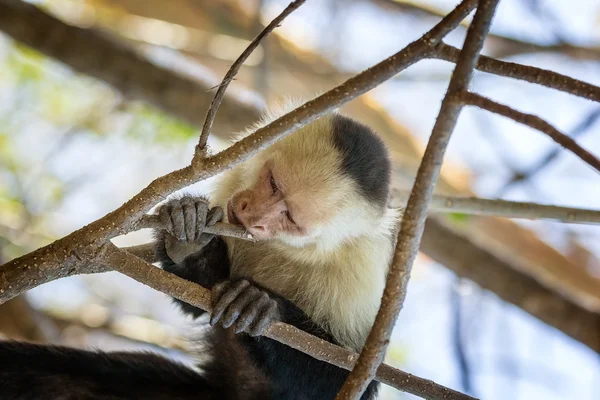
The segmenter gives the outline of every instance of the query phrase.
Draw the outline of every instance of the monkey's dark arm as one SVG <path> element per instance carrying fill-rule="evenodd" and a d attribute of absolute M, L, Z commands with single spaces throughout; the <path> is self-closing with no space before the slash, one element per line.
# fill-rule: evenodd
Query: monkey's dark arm
<path fill-rule="evenodd" d="M 267 371 L 267 376 L 275 377 L 275 382 L 281 382 L 286 389 L 282 388 L 281 398 L 285 398 L 292 393 L 302 392 L 308 399 L 334 399 L 348 376 L 349 372 L 325 362 L 317 360 L 299 351 L 293 349 L 276 341 L 266 338 L 254 338 L 247 336 L 245 343 L 251 354 L 255 357 L 255 361 L 262 361 L 262 364 Z M 313 322 L 305 313 L 289 300 L 275 294 L 271 294 L 277 300 L 282 321 L 329 342 L 339 345 L 331 335 Z M 370 384 L 362 399 L 373 399 L 379 385 L 375 382 Z"/>
<path fill-rule="evenodd" d="M 273 383 L 275 399 L 299 398 L 304 399 L 333 399 L 342 386 L 348 375 L 348 371 L 318 360 L 299 351 L 271 339 L 259 336 L 272 320 L 279 320 L 320 338 L 334 344 L 338 344 L 331 334 L 315 323 L 295 304 L 282 296 L 247 279 L 238 279 L 217 285 L 213 290 L 214 307 L 211 323 L 218 323 L 226 328 L 232 326 L 235 331 L 246 330 L 239 337 L 253 361 Z M 372 382 L 361 399 L 372 399 L 377 391 L 378 383 Z"/>
<path fill-rule="evenodd" d="M 220 237 L 215 237 L 200 250 L 187 256 L 182 262 L 176 263 L 168 256 L 165 247 L 165 234 L 158 236 L 155 247 L 155 254 L 163 269 L 191 282 L 197 283 L 206 288 L 210 289 L 217 283 L 221 282 L 229 278 L 230 272 L 230 265 L 226 242 Z M 197 318 L 205 313 L 205 311 L 177 299 L 173 299 L 180 306 L 184 312 Z"/>
<path fill-rule="evenodd" d="M 88 351 L 64 347 L 5 341 L 0 341 L 0 399 L 31 400 L 76 399 L 83 400 L 146 399 L 150 400 L 227 399 L 230 391 L 225 385 L 210 381 L 188 367 L 158 355 L 139 352 L 133 353 L 115 352 L 109 353 Z"/>

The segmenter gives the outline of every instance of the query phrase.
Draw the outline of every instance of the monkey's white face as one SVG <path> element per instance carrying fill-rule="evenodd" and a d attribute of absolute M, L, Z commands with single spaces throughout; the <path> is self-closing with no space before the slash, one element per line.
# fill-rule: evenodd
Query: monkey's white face
<path fill-rule="evenodd" d="M 258 240 L 277 239 L 290 246 L 301 247 L 315 243 L 329 249 L 336 246 L 348 237 L 357 236 L 376 226 L 380 213 L 373 210 L 357 192 L 352 181 L 341 176 L 336 169 L 331 167 L 333 160 L 328 161 L 329 168 L 314 168 L 314 158 L 308 159 L 305 164 L 297 155 L 294 163 L 285 162 L 285 155 L 277 152 L 265 161 L 261 160 L 256 169 L 247 169 L 246 181 L 254 181 L 249 187 L 234 194 L 227 203 L 227 216 L 230 223 L 241 225 Z"/>
<path fill-rule="evenodd" d="M 218 197 L 220 204 L 226 205 L 228 222 L 241 225 L 258 240 L 273 239 L 293 247 L 305 247 L 313 244 L 320 249 L 332 250 L 350 238 L 372 233 L 379 226 L 385 211 L 382 207 L 366 198 L 344 164 L 345 157 L 334 144 L 331 118 L 322 118 L 304 127 L 257 154 L 234 170 L 225 188 L 220 191 Z"/>
<path fill-rule="evenodd" d="M 309 229 L 308 221 L 300 219 L 303 214 L 301 205 L 291 201 L 292 197 L 288 191 L 289 188 L 273 168 L 273 162 L 268 162 L 260 169 L 255 184 L 249 188 L 236 193 L 227 203 L 228 222 L 241 225 L 258 240 L 272 239 L 283 233 L 296 236 L 305 236 Z"/>

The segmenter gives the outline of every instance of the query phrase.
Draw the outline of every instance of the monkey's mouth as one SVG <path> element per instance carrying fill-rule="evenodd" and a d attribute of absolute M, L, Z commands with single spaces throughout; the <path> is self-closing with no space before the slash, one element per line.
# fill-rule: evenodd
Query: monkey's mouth
<path fill-rule="evenodd" d="M 228 222 L 231 224 L 238 225 L 244 227 L 241 221 L 240 221 L 235 213 L 231 200 L 227 203 L 227 212 Z"/>

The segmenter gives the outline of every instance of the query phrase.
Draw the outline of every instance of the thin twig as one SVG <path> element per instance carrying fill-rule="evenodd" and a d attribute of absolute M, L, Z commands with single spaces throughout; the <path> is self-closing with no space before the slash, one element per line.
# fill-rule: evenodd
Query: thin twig
<path fill-rule="evenodd" d="M 215 116 L 224 96 L 226 89 L 245 61 L 258 46 L 261 40 L 278 27 L 285 18 L 303 4 L 306 0 L 295 0 L 284 9 L 281 14 L 271 21 L 254 39 L 236 60 L 226 74 L 218 88 L 216 93 L 208 109 L 201 133 L 198 145 L 197 144 L 192 164 L 193 165 L 199 162 L 206 145 Z"/>
<path fill-rule="evenodd" d="M 596 102 L 600 102 L 600 87 L 551 71 L 531 66 L 527 66 L 516 63 L 499 60 L 485 56 L 481 56 L 478 61 L 476 68 L 480 71 L 521 80 L 562 91 L 573 95 L 591 100 Z M 457 62 L 460 50 L 454 47 L 444 43 L 440 43 L 432 54 L 432 58 L 453 62 Z"/>
<path fill-rule="evenodd" d="M 461 101 L 468 105 L 475 106 L 488 111 L 501 115 L 546 134 L 557 143 L 573 153 L 585 162 L 600 172 L 600 160 L 595 156 L 577 144 L 577 142 L 568 136 L 561 132 L 544 120 L 537 116 L 518 111 L 480 95 L 467 91 L 463 91 L 457 95 Z"/>
<path fill-rule="evenodd" d="M 203 232 L 221 236 L 227 236 L 250 241 L 254 241 L 254 239 L 248 231 L 241 226 L 223 223 L 216 223 L 215 225 L 205 228 Z M 136 225 L 137 229 L 143 229 L 147 228 L 152 229 L 163 229 L 163 225 L 157 215 L 144 215 Z"/>
<path fill-rule="evenodd" d="M 531 167 L 524 171 L 518 171 L 514 173 L 510 180 L 503 185 L 498 191 L 496 195 L 500 197 L 516 183 L 523 183 L 528 180 L 529 180 L 550 165 L 562 152 L 562 147 L 556 147 L 540 158 L 538 162 Z M 568 135 L 574 139 L 585 133 L 589 132 L 589 128 L 595 124 L 600 118 L 600 108 L 595 108 L 592 112 L 586 115 L 581 122 L 577 124 Z"/>
<path fill-rule="evenodd" d="M 336 398 L 352 400 L 360 397 L 373 377 L 377 367 L 382 361 L 389 342 L 390 336 L 406 295 L 406 289 L 412 265 L 418 251 L 433 190 L 438 179 L 445 151 L 462 107 L 455 97 L 459 93 L 468 89 L 472 75 L 499 0 L 480 0 L 473 22 L 469 28 L 462 51 L 452 77 L 417 174 L 409 200 L 400 225 L 398 240 L 379 311 L 372 329 L 355 367 Z"/>
<path fill-rule="evenodd" d="M 103 249 L 99 262 L 161 292 L 209 312 L 212 310 L 210 290 L 158 268 L 133 255 L 123 251 L 111 244 L 107 244 Z M 350 370 L 358 357 L 356 353 L 313 336 L 291 325 L 280 322 L 274 322 L 267 329 L 264 336 L 270 338 L 311 356 L 316 359 Z M 432 381 L 415 376 L 384 364 L 379 367 L 376 377 L 379 381 L 387 384 L 397 389 L 428 399 L 440 399 L 473 400 L 473 398 L 438 384 Z"/>
<path fill-rule="evenodd" d="M 475 215 L 522 219 L 543 219 L 578 224 L 600 224 L 600 210 L 574 208 L 527 202 L 520 202 L 495 199 L 490 199 L 470 197 L 463 197 L 436 195 L 434 194 L 429 208 L 430 212 L 449 213 L 459 213 L 469 215 Z M 405 204 L 408 198 L 408 192 L 404 191 L 394 191 L 394 200 L 401 204 Z"/>
<path fill-rule="evenodd" d="M 493 199 L 436 195 L 432 196 L 429 213 L 458 213 L 472 215 L 537 220 L 543 219 L 575 224 L 600 224 L 600 210 L 574 208 L 526 202 L 521 202 Z M 120 248 L 151 263 L 156 261 L 154 254 L 154 243 L 148 243 L 135 246 Z M 404 206 L 409 198 L 409 192 L 396 190 L 393 195 L 394 201 Z M 251 240 L 239 235 L 246 231 L 238 232 L 236 225 L 220 224 L 228 230 L 232 227 L 237 230 L 224 234 L 216 231 L 211 233 Z M 150 224 L 146 227 L 157 228 Z"/>

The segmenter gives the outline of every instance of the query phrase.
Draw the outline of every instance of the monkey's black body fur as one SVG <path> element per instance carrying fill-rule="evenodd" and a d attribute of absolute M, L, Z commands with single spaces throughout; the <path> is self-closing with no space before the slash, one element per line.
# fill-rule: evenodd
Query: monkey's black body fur
<path fill-rule="evenodd" d="M 145 353 L 106 353 L 14 342 L 0 342 L 0 399 L 29 400 L 78 399 L 146 399 L 150 400 L 175 399 L 239 400 L 264 399 L 296 399 L 301 400 L 333 399 L 347 377 L 348 372 L 318 360 L 268 338 L 250 336 L 244 333 L 236 334 L 215 325 L 209 332 L 204 348 L 210 353 L 210 361 L 201 367 L 203 372 L 199 373 L 181 364 L 157 355 Z M 159 238 L 157 252 L 165 270 L 208 288 L 229 278 L 229 261 L 225 242 L 220 238 L 215 238 L 198 252 L 189 256 L 181 264 L 175 264 L 166 254 L 163 240 Z M 315 324 L 293 303 L 267 290 L 277 302 L 282 321 L 329 341 L 335 343 L 331 336 Z M 203 315 L 204 311 L 182 302 L 178 301 L 183 311 L 196 317 Z M 372 382 L 362 399 L 372 399 L 377 391 L 378 383 Z"/>

